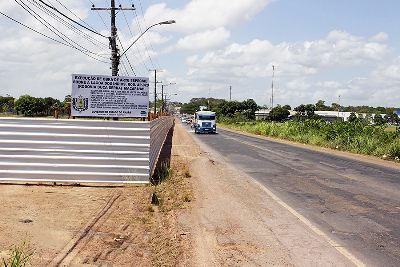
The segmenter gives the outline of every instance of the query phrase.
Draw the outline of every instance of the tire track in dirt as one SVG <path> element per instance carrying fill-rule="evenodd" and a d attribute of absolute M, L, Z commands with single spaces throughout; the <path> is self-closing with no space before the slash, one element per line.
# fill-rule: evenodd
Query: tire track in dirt
<path fill-rule="evenodd" d="M 108 212 L 112 208 L 114 204 L 120 197 L 122 192 L 120 191 L 113 194 L 92 220 L 85 226 L 83 230 L 70 241 L 58 254 L 49 264 L 49 266 L 68 266 L 68 263 L 74 258 L 75 254 L 79 253 L 79 251 L 76 252 L 74 251 L 77 247 L 86 238 L 91 239 L 89 234 L 92 230 L 99 222 Z"/>

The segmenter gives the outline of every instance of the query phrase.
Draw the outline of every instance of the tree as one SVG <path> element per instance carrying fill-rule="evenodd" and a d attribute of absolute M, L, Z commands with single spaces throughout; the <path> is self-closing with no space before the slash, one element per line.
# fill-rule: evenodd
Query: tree
<path fill-rule="evenodd" d="M 286 105 L 282 106 L 282 108 L 287 110 L 290 111 L 291 110 L 291 106 L 289 105 Z"/>
<path fill-rule="evenodd" d="M 326 111 L 331 110 L 331 108 L 325 105 L 325 101 L 323 100 L 318 100 L 316 104 L 315 105 L 315 109 L 318 111 Z"/>
<path fill-rule="evenodd" d="M 340 105 L 336 103 L 332 103 L 331 106 L 331 110 L 334 111 L 340 111 L 341 110 L 341 106 Z"/>
<path fill-rule="evenodd" d="M 348 118 L 348 122 L 350 122 L 350 123 L 358 121 L 358 118 L 354 112 L 351 112 L 350 116 Z"/>
<path fill-rule="evenodd" d="M 11 112 L 14 108 L 14 104 L 15 100 L 14 98 L 10 96 L 5 96 L 7 97 L 0 96 L 0 112 Z"/>
<path fill-rule="evenodd" d="M 281 121 L 279 122 L 286 120 L 290 114 L 290 112 L 285 108 L 279 105 L 275 107 L 270 111 L 269 116 L 272 121 Z"/>
<path fill-rule="evenodd" d="M 256 103 L 253 99 L 248 99 L 244 101 L 243 101 L 241 105 L 241 110 L 244 115 L 249 119 L 255 119 L 255 113 L 258 109 L 258 105 Z"/>
<path fill-rule="evenodd" d="M 382 125 L 384 124 L 384 120 L 380 113 L 376 113 L 373 120 L 375 125 Z"/>
<path fill-rule="evenodd" d="M 32 116 L 35 114 L 36 110 L 37 102 L 35 98 L 29 95 L 23 95 L 16 100 L 15 105 L 15 107 L 16 111 L 21 113 L 25 116 Z"/>

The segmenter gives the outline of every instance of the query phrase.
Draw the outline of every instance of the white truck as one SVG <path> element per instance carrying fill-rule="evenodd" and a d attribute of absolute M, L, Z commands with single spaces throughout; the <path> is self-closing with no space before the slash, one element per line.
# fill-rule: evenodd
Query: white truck
<path fill-rule="evenodd" d="M 216 114 L 215 112 L 207 111 L 199 111 L 195 113 L 194 120 L 194 129 L 196 134 L 199 133 L 216 133 Z"/>

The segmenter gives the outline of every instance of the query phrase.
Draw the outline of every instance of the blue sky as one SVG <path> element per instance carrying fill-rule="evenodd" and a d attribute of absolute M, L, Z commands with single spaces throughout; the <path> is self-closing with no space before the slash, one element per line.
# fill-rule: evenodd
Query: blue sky
<path fill-rule="evenodd" d="M 134 36 L 130 34 L 122 13 L 118 14 L 117 24 L 121 41 L 126 48 L 139 33 L 138 24 L 143 28 L 154 23 L 168 19 L 176 19 L 177 25 L 156 26 L 127 53 L 138 75 L 153 77 L 146 69 L 155 67 L 163 70 L 159 75 L 159 81 L 177 83 L 168 87 L 169 93 L 177 93 L 173 100 L 186 102 L 193 97 L 209 96 L 227 99 L 229 85 L 233 85 L 233 99 L 238 100 L 253 98 L 261 105 L 270 105 L 270 90 L 272 65 L 277 66 L 275 103 L 288 104 L 295 106 L 301 103 L 314 103 L 319 99 L 324 99 L 329 104 L 337 101 L 340 94 L 342 105 L 369 105 L 400 106 L 399 88 L 400 84 L 400 42 L 398 10 L 400 10 L 400 1 L 337 0 L 333 1 L 289 0 L 203 0 L 171 1 L 119 0 L 124 7 L 133 2 L 137 8 L 136 12 L 124 12 Z M 0 72 L 1 81 L 0 94 L 47 96 L 62 98 L 70 92 L 70 73 L 110 74 L 109 66 L 91 59 L 69 48 L 63 47 L 0 17 L 0 30 L 4 33 L 0 38 L 0 59 L 3 63 Z M 71 0 L 62 2 L 92 26 L 106 35 L 109 30 L 103 24 L 97 12 L 90 10 L 90 1 Z M 55 36 L 12 1 L 0 3 L 1 11 L 51 36 Z M 104 53 L 106 62 L 109 51 L 94 46 L 61 25 L 59 29 L 75 40 L 97 53 Z M 121 66 L 121 75 L 132 75 L 127 62 L 123 58 L 127 71 Z M 98 6 L 106 6 L 110 2 L 105 0 L 92 0 Z M 108 25 L 109 19 L 103 10 L 101 15 Z M 46 0 L 61 9 L 56 0 Z"/>

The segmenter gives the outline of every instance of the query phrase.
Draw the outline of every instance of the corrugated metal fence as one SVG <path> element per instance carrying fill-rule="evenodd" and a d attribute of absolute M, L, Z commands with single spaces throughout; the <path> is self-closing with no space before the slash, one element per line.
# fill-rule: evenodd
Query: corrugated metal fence
<path fill-rule="evenodd" d="M 151 148 L 150 153 L 150 169 L 151 173 L 153 173 L 157 163 L 157 160 L 160 154 L 163 145 L 166 139 L 167 135 L 169 131 L 173 126 L 174 120 L 172 116 L 166 116 L 158 118 L 152 121 L 151 122 L 151 130 L 150 134 L 151 138 L 150 145 Z"/>
<path fill-rule="evenodd" d="M 82 120 L 27 119 L 26 119 L 0 118 L 0 181 L 42 182 L 66 182 L 83 183 L 87 182 L 106 183 L 148 183 L 150 174 L 153 169 L 162 146 L 167 132 L 172 125 L 172 118 L 162 118 L 152 122 L 126 121 Z M 150 141 L 150 131 L 154 137 Z"/>

